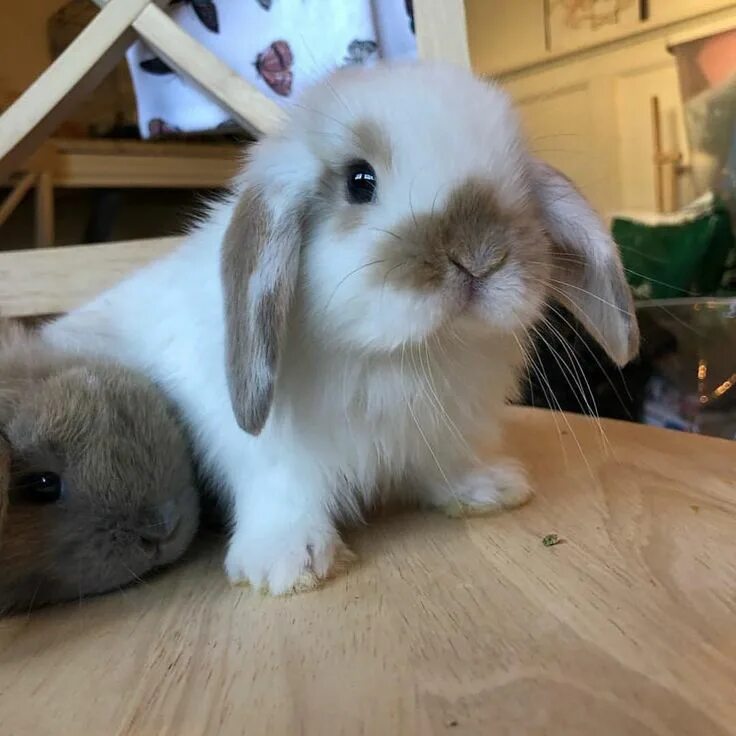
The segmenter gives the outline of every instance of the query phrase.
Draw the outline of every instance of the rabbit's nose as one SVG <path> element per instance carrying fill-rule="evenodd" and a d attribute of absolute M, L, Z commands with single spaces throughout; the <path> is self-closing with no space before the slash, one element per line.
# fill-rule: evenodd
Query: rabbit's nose
<path fill-rule="evenodd" d="M 485 266 L 481 266 L 474 264 L 469 265 L 456 258 L 450 257 L 451 264 L 459 271 L 465 275 L 473 279 L 481 279 L 490 272 L 490 269 Z"/>
<path fill-rule="evenodd" d="M 180 514 L 174 501 L 169 501 L 156 509 L 153 513 L 149 513 L 147 521 L 141 528 L 140 535 L 142 540 L 150 544 L 158 545 L 166 542 L 174 535 L 178 527 L 180 520 Z"/>
<path fill-rule="evenodd" d="M 481 280 L 494 273 L 500 269 L 506 262 L 507 258 L 507 253 L 461 253 L 457 254 L 452 254 L 448 256 L 450 263 L 464 276 L 474 280 Z"/>

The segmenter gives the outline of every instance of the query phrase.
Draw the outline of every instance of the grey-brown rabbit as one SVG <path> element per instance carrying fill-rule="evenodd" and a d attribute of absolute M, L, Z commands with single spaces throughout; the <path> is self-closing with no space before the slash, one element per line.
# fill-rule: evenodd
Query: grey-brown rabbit
<path fill-rule="evenodd" d="M 0 517 L 0 612 L 77 598 L 116 589 L 180 557 L 191 542 L 198 525 L 199 505 L 187 440 L 165 399 L 151 382 L 133 372 L 109 363 L 63 353 L 43 344 L 29 332 L 15 325 L 0 324 L 0 466 L 5 465 L 6 489 L 1 488 L 3 471 L 0 467 L 0 495 L 6 492 L 4 520 Z"/>

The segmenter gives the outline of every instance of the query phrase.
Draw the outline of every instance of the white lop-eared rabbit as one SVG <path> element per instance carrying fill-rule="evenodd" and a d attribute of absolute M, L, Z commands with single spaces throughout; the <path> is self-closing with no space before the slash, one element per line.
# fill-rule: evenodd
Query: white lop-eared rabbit
<path fill-rule="evenodd" d="M 177 251 L 43 329 L 46 339 L 61 346 L 110 356 L 146 373 L 166 391 L 188 420 L 200 460 L 233 503 L 234 529 L 225 564 L 229 578 L 280 593 L 314 587 L 351 558 L 335 526 L 393 492 L 457 513 L 481 513 L 522 504 L 532 494 L 521 466 L 506 458 L 484 465 L 471 450 L 475 438 L 497 437 L 504 403 L 515 393 L 529 332 L 549 299 L 556 299 L 572 310 L 619 365 L 627 362 L 638 349 L 638 330 L 617 250 L 601 220 L 567 179 L 530 156 L 508 98 L 496 87 L 452 66 L 412 64 L 340 71 L 305 94 L 282 129 L 250 148 L 247 164 L 231 190 Z"/>

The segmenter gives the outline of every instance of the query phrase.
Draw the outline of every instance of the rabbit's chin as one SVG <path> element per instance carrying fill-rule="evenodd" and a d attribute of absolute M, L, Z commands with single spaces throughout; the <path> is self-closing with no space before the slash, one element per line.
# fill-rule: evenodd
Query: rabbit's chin
<path fill-rule="evenodd" d="M 457 335 L 470 341 L 525 335 L 539 319 L 543 309 L 543 295 L 518 286 L 507 289 L 486 287 L 473 291 L 455 288 L 444 289 L 441 293 L 429 295 L 398 291 L 381 295 L 371 295 L 366 298 L 356 295 L 326 309 L 317 300 L 310 305 L 308 318 L 320 343 L 367 352 L 392 352 L 407 344 L 430 341 L 438 337 Z"/>

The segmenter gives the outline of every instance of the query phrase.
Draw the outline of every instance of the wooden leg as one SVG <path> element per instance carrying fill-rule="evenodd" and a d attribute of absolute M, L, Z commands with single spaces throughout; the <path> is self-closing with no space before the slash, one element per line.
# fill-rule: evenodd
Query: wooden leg
<path fill-rule="evenodd" d="M 36 188 L 35 231 L 35 246 L 41 248 L 54 246 L 54 195 L 53 180 L 50 172 L 44 171 L 39 176 Z"/>
<path fill-rule="evenodd" d="M 652 137 L 654 156 L 655 177 L 654 181 L 655 193 L 655 200 L 657 212 L 662 213 L 665 211 L 664 197 L 664 178 L 662 166 L 661 120 L 660 115 L 659 99 L 656 95 L 651 98 L 651 113 Z"/>
<path fill-rule="evenodd" d="M 0 206 L 0 226 L 2 226 L 20 203 L 25 195 L 32 187 L 37 177 L 36 172 L 28 172 L 22 178 L 14 187 Z"/>
<path fill-rule="evenodd" d="M 82 242 L 88 244 L 106 242 L 111 239 L 116 217 L 120 210 L 122 202 L 122 190 L 116 189 L 97 189 L 92 191 L 92 205 L 90 215 Z"/>

